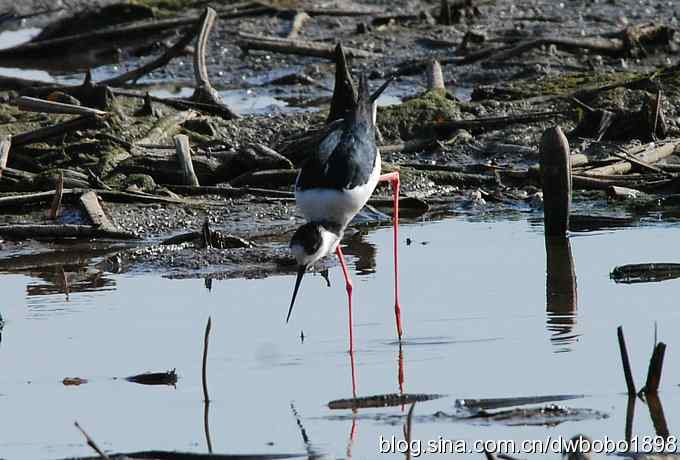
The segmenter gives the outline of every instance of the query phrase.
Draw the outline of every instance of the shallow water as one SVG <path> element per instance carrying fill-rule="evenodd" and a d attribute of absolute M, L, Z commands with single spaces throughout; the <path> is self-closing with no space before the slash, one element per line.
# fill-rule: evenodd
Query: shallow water
<path fill-rule="evenodd" d="M 1 458 L 54 458 L 91 453 L 72 423 L 77 419 L 105 450 L 114 451 L 161 449 L 206 452 L 201 385 L 201 356 L 203 333 L 208 315 L 213 320 L 208 367 L 211 400 L 209 420 L 213 449 L 220 453 L 304 453 L 309 449 L 335 457 L 376 458 L 379 437 L 401 436 L 406 410 L 398 407 L 353 411 L 327 409 L 328 401 L 353 396 L 347 341 L 345 294 L 339 266 L 330 270 L 331 289 L 319 275 L 305 277 L 290 324 L 283 322 L 294 278 L 287 276 L 256 280 L 214 281 L 209 292 L 203 280 L 168 280 L 155 275 L 119 275 L 71 267 L 65 270 L 83 292 L 60 293 L 58 268 L 41 273 L 0 275 L 5 325 L 0 346 L 0 408 Z M 413 242 L 401 247 L 402 305 L 406 336 L 402 356 L 405 393 L 442 393 L 449 397 L 415 404 L 412 439 L 541 439 L 585 433 L 594 439 L 623 439 L 627 399 L 616 339 L 616 327 L 623 324 L 637 385 L 643 385 L 657 321 L 659 338 L 668 345 L 660 395 L 671 434 L 678 425 L 680 367 L 675 365 L 675 350 L 680 350 L 678 297 L 680 281 L 627 285 L 615 284 L 608 276 L 615 265 L 642 262 L 678 262 L 674 242 L 677 227 L 646 226 L 571 236 L 571 249 L 578 290 L 576 309 L 570 302 L 568 251 L 564 246 L 551 253 L 550 303 L 546 309 L 546 254 L 541 228 L 526 220 L 472 222 L 459 217 L 439 222 L 405 225 L 400 236 Z M 357 392 L 359 396 L 399 392 L 399 355 L 392 312 L 391 229 L 372 230 L 360 245 L 347 248 L 346 253 L 361 251 L 361 258 L 351 256 L 351 268 L 365 274 L 355 277 L 355 331 Z M 491 398 L 555 394 L 586 394 L 586 398 L 559 402 L 562 406 L 593 409 L 609 416 L 543 427 L 434 416 L 438 411 L 455 415 L 455 398 Z M 147 371 L 175 369 L 181 377 L 176 387 L 149 387 L 112 379 Z M 638 400 L 633 433 L 641 436 L 655 434 L 647 407 Z M 78 387 L 65 387 L 60 381 L 66 377 L 84 377 L 91 381 Z M 310 444 L 306 447 L 290 405 L 298 412 Z"/>

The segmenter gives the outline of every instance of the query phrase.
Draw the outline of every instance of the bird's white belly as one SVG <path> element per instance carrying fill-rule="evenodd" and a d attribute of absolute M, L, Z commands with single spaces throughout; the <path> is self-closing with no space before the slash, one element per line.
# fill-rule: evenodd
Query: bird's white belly
<path fill-rule="evenodd" d="M 330 221 L 345 227 L 364 206 L 372 194 L 377 185 L 380 174 L 380 156 L 376 160 L 376 165 L 367 183 L 349 190 L 345 189 L 341 190 L 314 188 L 295 192 L 297 206 L 308 222 L 319 221 Z"/>

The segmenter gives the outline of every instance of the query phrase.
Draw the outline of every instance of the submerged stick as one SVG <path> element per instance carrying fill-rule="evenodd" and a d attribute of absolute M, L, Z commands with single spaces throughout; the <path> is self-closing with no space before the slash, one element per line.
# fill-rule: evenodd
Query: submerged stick
<path fill-rule="evenodd" d="M 98 453 L 100 457 L 106 460 L 110 460 L 110 457 L 103 452 L 98 446 L 95 442 L 75 420 L 74 424 L 77 429 L 82 433 L 85 438 L 88 445 Z"/>
<path fill-rule="evenodd" d="M 629 396 L 634 396 L 636 393 L 635 385 L 631 370 L 629 358 L 626 345 L 624 336 L 622 326 L 617 327 L 617 333 L 619 346 L 623 369 Z"/>
<path fill-rule="evenodd" d="M 204 399 L 206 403 L 210 402 L 208 391 L 207 382 L 207 360 L 209 341 L 209 336 L 211 329 L 211 317 L 209 317 L 206 325 L 204 339 L 204 345 L 202 367 L 202 383 Z"/>

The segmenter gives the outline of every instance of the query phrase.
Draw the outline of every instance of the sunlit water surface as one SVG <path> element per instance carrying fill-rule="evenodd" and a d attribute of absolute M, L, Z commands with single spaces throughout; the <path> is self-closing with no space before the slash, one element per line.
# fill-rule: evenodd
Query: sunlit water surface
<path fill-rule="evenodd" d="M 209 292 L 202 280 L 171 280 L 152 275 L 98 274 L 91 283 L 102 288 L 71 293 L 68 300 L 47 279 L 16 274 L 1 274 L 2 314 L 6 322 L 0 346 L 0 458 L 53 458 L 92 454 L 73 425 L 75 419 L 109 452 L 157 449 L 206 452 L 201 383 L 201 357 L 204 327 L 210 315 L 213 321 L 208 366 L 210 397 L 209 427 L 215 453 L 305 453 L 309 448 L 333 457 L 376 458 L 379 436 L 401 438 L 406 407 L 330 411 L 328 401 L 352 396 L 345 293 L 339 266 L 330 270 L 331 289 L 320 276 L 306 276 L 290 324 L 283 322 L 294 279 L 288 275 L 259 280 L 214 281 Z M 592 438 L 622 439 L 627 401 L 616 339 L 616 327 L 623 324 L 638 386 L 642 385 L 653 343 L 654 323 L 658 322 L 659 339 L 668 344 L 660 396 L 671 433 L 680 425 L 680 368 L 677 364 L 680 281 L 631 285 L 615 284 L 608 276 L 615 265 L 642 262 L 678 262 L 677 228 L 652 226 L 571 236 L 571 245 L 578 292 L 575 311 L 561 296 L 546 303 L 546 253 L 541 228 L 525 221 L 473 222 L 457 218 L 439 222 L 404 226 L 401 251 L 402 306 L 406 337 L 402 355 L 405 393 L 445 393 L 448 397 L 415 405 L 412 439 L 540 439 L 586 433 Z M 358 396 L 399 392 L 399 355 L 393 319 L 391 230 L 386 228 L 368 233 L 361 263 L 363 275 L 355 276 L 356 374 Z M 487 398 L 549 394 L 587 394 L 586 398 L 560 403 L 566 406 L 600 411 L 609 417 L 551 426 L 520 426 L 429 417 L 440 411 L 453 415 L 456 398 Z M 175 369 L 181 377 L 176 387 L 148 387 L 113 378 L 148 371 Z M 633 433 L 652 436 L 655 431 L 646 406 L 638 401 Z M 75 388 L 61 385 L 63 377 L 86 377 L 90 382 Z M 291 407 L 298 413 L 310 445 L 305 444 Z M 569 266 L 563 253 L 557 267 Z"/>

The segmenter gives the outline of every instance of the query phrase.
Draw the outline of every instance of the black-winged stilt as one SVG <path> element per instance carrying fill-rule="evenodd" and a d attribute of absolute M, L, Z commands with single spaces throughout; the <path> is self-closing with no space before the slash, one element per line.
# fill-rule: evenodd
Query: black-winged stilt
<path fill-rule="evenodd" d="M 326 135 L 313 156 L 304 163 L 296 181 L 295 192 L 297 205 L 307 221 L 293 235 L 290 246 L 299 266 L 293 294 L 286 321 L 290 318 L 301 281 L 308 267 L 323 257 L 335 251 L 339 259 L 346 284 L 349 307 L 349 331 L 350 351 L 353 350 L 352 315 L 352 283 L 340 244 L 345 228 L 366 203 L 380 181 L 389 181 L 392 186 L 394 205 L 393 223 L 394 231 L 395 316 L 398 336 L 401 341 L 402 331 L 400 312 L 397 245 L 398 241 L 398 200 L 400 183 L 398 172 L 381 175 L 381 157 L 375 142 L 376 100 L 388 85 L 390 79 L 371 95 L 365 75 L 360 75 L 358 97 L 354 110 L 349 110 L 339 127 Z"/>

